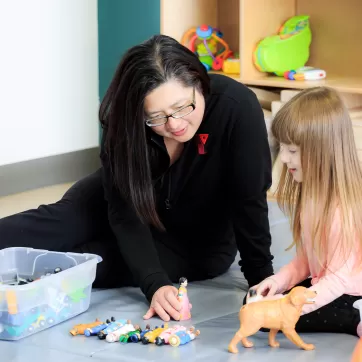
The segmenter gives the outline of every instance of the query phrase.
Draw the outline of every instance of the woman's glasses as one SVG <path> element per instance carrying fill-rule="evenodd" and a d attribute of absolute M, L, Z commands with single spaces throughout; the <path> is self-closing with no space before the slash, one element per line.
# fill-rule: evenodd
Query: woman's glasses
<path fill-rule="evenodd" d="M 150 127 L 154 127 L 163 125 L 167 123 L 169 118 L 171 117 L 175 119 L 181 118 L 184 117 L 194 111 L 196 107 L 195 96 L 195 87 L 193 90 L 193 99 L 192 103 L 183 107 L 169 115 L 152 118 L 148 119 L 145 121 L 146 125 Z"/>

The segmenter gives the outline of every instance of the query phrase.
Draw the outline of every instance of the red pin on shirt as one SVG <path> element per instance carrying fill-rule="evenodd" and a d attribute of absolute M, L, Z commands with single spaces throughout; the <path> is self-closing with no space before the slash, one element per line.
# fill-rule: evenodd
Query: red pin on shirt
<path fill-rule="evenodd" d="M 207 134 L 199 134 L 198 137 L 198 153 L 201 154 L 206 154 L 205 147 L 205 145 L 208 139 L 209 135 Z"/>

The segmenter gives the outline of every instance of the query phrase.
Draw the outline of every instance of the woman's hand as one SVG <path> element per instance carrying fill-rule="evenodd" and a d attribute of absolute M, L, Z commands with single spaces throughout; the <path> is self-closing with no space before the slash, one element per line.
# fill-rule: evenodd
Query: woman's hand
<path fill-rule="evenodd" d="M 270 278 L 267 278 L 257 285 L 252 287 L 251 289 L 255 290 L 257 295 L 265 297 L 266 296 L 274 296 L 276 293 L 278 289 L 278 285 L 276 281 L 272 278 L 268 277 Z"/>
<path fill-rule="evenodd" d="M 156 314 L 164 321 L 170 321 L 170 316 L 175 320 L 179 320 L 180 316 L 181 304 L 177 299 L 178 289 L 172 286 L 165 286 L 160 288 L 154 293 L 149 310 L 146 313 L 143 318 L 148 319 L 152 317 Z"/>

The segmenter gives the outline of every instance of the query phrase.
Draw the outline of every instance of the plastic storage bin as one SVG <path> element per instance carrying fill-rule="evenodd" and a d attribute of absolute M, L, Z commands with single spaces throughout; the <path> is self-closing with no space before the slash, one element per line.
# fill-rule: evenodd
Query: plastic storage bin
<path fill-rule="evenodd" d="M 91 254 L 65 253 L 17 247 L 0 250 L 0 340 L 18 340 L 58 324 L 75 316 L 87 310 L 90 304 L 92 285 L 95 279 L 97 264 L 103 260 L 100 256 Z M 24 285 L 17 285 L 18 280 L 35 280 Z"/>

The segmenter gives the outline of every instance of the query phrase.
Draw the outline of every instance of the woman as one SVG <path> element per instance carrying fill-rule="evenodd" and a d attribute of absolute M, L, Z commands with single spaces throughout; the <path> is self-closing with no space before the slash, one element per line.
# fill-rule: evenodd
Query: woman
<path fill-rule="evenodd" d="M 249 284 L 255 285 L 273 273 L 266 193 L 271 184 L 271 160 L 263 114 L 257 98 L 247 87 L 225 76 L 208 74 L 196 55 L 170 37 L 158 35 L 128 51 L 120 63 L 100 108 L 100 120 L 103 126 L 103 137 L 101 151 L 102 166 L 100 170 L 75 184 L 59 202 L 0 220 L 1 248 L 12 246 L 27 246 L 51 250 L 91 252 L 103 256 L 103 261 L 98 268 L 95 287 L 139 286 L 151 304 L 145 318 L 158 314 L 163 320 L 178 319 L 181 306 L 177 299 L 177 289 L 172 285 L 184 276 L 190 281 L 216 277 L 226 272 L 234 260 L 238 249 L 241 256 L 240 265 Z"/>

